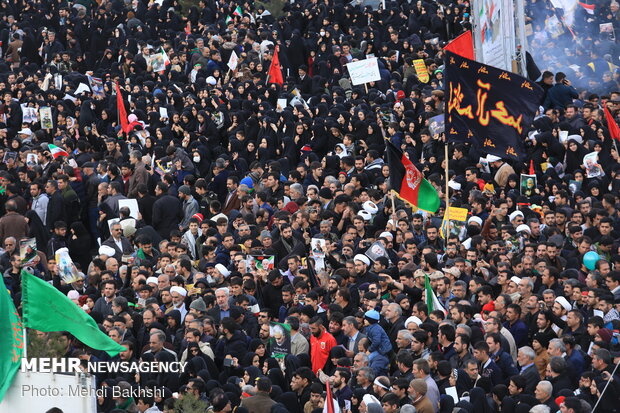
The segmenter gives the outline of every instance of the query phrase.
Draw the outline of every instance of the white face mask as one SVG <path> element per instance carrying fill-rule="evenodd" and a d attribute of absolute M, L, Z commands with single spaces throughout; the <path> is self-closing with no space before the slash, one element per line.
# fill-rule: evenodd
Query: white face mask
<path fill-rule="evenodd" d="M 321 31 L 320 34 L 320 36 L 325 36 L 325 32 L 323 31 Z"/>
<path fill-rule="evenodd" d="M 193 161 L 197 163 L 198 162 L 200 162 L 200 158 L 201 160 L 200 156 L 194 156 L 193 159 Z"/>

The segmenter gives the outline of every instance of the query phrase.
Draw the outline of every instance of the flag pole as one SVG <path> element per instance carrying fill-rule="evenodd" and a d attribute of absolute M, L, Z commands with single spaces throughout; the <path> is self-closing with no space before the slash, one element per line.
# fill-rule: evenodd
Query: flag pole
<path fill-rule="evenodd" d="M 394 196 L 394 192 L 392 189 L 390 192 L 391 197 L 392 213 L 392 219 L 394 220 L 394 224 L 396 228 L 396 213 Z"/>
<path fill-rule="evenodd" d="M 121 125 L 120 120 L 120 113 L 118 107 L 117 108 L 117 123 L 119 126 Z M 118 89 L 115 89 L 115 91 L 119 91 L 120 90 L 120 86 L 118 80 L 115 82 Z M 117 96 L 117 100 L 118 102 L 118 98 Z"/>
<path fill-rule="evenodd" d="M 614 380 L 614 376 L 617 370 L 620 365 L 620 363 L 617 363 L 614 369 L 611 374 L 609 379 L 605 385 L 605 386 L 591 412 L 594 413 L 599 404 L 603 397 L 610 383 Z"/>
<path fill-rule="evenodd" d="M 27 328 L 24 324 L 23 329 L 23 343 L 24 347 L 23 354 L 23 358 L 26 358 L 27 360 L 27 343 L 28 345 L 27 336 Z"/>
<path fill-rule="evenodd" d="M 446 205 L 444 213 L 445 219 L 449 229 L 449 171 L 449 165 L 448 148 L 448 144 L 447 140 L 444 135 L 445 142 L 444 147 L 445 151 L 445 203 Z M 446 235 L 447 238 L 447 232 Z"/>

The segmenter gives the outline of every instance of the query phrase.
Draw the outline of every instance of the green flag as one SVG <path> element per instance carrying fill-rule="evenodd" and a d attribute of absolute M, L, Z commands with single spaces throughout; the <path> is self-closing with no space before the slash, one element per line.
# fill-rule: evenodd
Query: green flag
<path fill-rule="evenodd" d="M 19 316 L 2 278 L 0 275 L 0 315 L 0 330 L 3 332 L 0 335 L 0 401 L 2 400 L 20 366 L 24 346 L 23 327 Z"/>
<path fill-rule="evenodd" d="M 430 282 L 429 276 L 425 273 L 425 287 L 426 295 L 425 299 L 426 301 L 428 314 L 430 314 L 432 311 L 439 310 L 446 314 L 446 311 L 439 301 L 432 288 Z"/>
<path fill-rule="evenodd" d="M 26 327 L 46 332 L 68 331 L 83 343 L 94 349 L 105 351 L 112 357 L 125 350 L 121 345 L 116 343 L 99 329 L 95 321 L 83 310 L 58 290 L 48 283 L 27 272 L 22 270 L 22 302 L 24 323 Z"/>

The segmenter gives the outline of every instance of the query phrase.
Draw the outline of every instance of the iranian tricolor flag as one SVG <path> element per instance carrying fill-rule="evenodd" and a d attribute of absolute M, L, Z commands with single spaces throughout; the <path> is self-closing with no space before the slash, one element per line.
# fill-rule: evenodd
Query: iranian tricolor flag
<path fill-rule="evenodd" d="M 429 315 L 433 311 L 438 310 L 442 311 L 445 315 L 447 313 L 446 311 L 439 301 L 436 295 L 431 286 L 429 277 L 425 273 L 425 300 L 427 305 L 428 313 Z"/>
<path fill-rule="evenodd" d="M 594 14 L 595 6 L 594 4 L 588 4 L 580 2 L 578 2 L 581 7 L 589 14 L 592 15 Z"/>
<path fill-rule="evenodd" d="M 234 11 L 233 14 L 233 15 L 240 16 L 241 18 L 243 11 L 242 13 L 242 8 L 241 10 L 240 6 L 237 6 Z"/>
<path fill-rule="evenodd" d="M 425 179 L 423 175 L 403 153 L 394 145 L 390 141 L 386 141 L 387 160 L 390 168 L 390 179 L 391 189 L 397 193 L 398 197 L 422 210 L 434 213 L 438 210 L 440 203 L 438 194 L 434 187 Z"/>
<path fill-rule="evenodd" d="M 170 60 L 168 56 L 163 47 L 160 47 L 160 49 L 159 53 L 161 53 L 162 54 L 165 66 L 167 66 L 171 64 Z"/>
<path fill-rule="evenodd" d="M 48 144 L 49 149 L 54 159 L 56 159 L 61 156 L 68 157 L 69 157 L 69 155 L 64 149 L 52 144 Z"/>

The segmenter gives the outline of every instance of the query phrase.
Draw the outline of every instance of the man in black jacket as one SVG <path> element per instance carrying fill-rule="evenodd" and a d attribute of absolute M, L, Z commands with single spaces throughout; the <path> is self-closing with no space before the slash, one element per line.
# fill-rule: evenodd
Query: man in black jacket
<path fill-rule="evenodd" d="M 168 194 L 168 187 L 164 182 L 160 182 L 156 185 L 155 192 L 157 199 L 153 205 L 153 217 L 152 215 L 153 226 L 158 232 L 163 239 L 168 239 L 171 231 L 178 228 L 182 211 L 180 200 L 177 198 Z"/>
<path fill-rule="evenodd" d="M 95 164 L 92 162 L 87 162 L 83 164 L 84 183 L 86 194 L 86 208 L 90 230 L 94 240 L 100 236 L 97 225 L 99 216 L 98 211 L 98 188 L 100 181 L 98 176 L 95 172 Z"/>
<path fill-rule="evenodd" d="M 58 183 L 54 180 L 51 179 L 47 181 L 45 188 L 47 195 L 48 193 L 49 201 L 47 207 L 46 221 L 45 225 L 49 232 L 53 232 L 55 223 L 59 221 L 66 222 L 65 215 L 64 200 L 58 188 Z"/>

